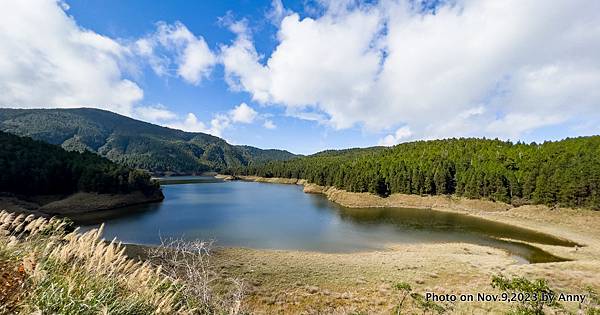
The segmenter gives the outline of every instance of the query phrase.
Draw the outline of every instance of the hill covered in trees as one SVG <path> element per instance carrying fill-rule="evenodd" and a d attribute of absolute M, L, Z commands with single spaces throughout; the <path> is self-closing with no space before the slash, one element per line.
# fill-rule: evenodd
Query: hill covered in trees
<path fill-rule="evenodd" d="M 475 139 L 453 139 L 405 143 L 389 148 L 380 147 L 338 151 L 328 151 L 309 156 L 286 161 L 272 162 L 240 168 L 232 168 L 228 172 L 235 175 L 250 175 L 304 179 L 320 185 L 333 186 L 353 192 L 369 192 L 384 196 L 394 193 L 430 195 L 453 194 L 470 198 L 483 198 L 515 204 L 545 204 L 600 209 L 600 136 L 591 136 L 537 144 L 512 143 L 497 140 Z"/>
<path fill-rule="evenodd" d="M 218 171 L 227 168 L 238 167 L 275 160 L 286 160 L 297 156 L 289 152 L 281 150 L 263 150 L 248 146 L 233 146 L 220 138 L 202 133 L 191 133 L 159 126 L 129 118 L 107 111 L 88 108 L 78 109 L 0 109 L 0 130 L 22 136 L 28 136 L 34 139 L 62 146 L 65 150 L 82 152 L 86 150 L 97 153 L 115 162 L 131 167 L 144 169 L 157 173 L 171 172 L 176 173 L 194 173 L 206 171 Z"/>
<path fill-rule="evenodd" d="M 121 194 L 140 191 L 149 196 L 151 195 L 160 194 L 158 183 L 151 181 L 149 173 L 122 166 L 88 151 L 82 153 L 66 151 L 58 146 L 6 133 L 0 131 L 0 191 L 29 196 L 38 195 L 66 195 L 81 191 L 86 192 Z"/>

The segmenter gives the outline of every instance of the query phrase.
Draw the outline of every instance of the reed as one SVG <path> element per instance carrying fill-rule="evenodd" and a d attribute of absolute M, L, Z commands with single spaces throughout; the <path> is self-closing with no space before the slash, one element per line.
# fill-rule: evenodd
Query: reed
<path fill-rule="evenodd" d="M 25 280 L 21 290 L 6 298 L 19 303 L 0 308 L 0 312 L 56 314 L 186 314 L 239 313 L 242 298 L 241 281 L 239 290 L 232 293 L 233 299 L 229 302 L 214 295 L 211 288 L 214 276 L 211 272 L 208 257 L 210 250 L 209 243 L 174 241 L 151 251 L 152 256 L 157 259 L 152 262 L 133 260 L 125 255 L 125 246 L 115 239 L 110 242 L 104 241 L 101 236 L 103 227 L 82 233 L 77 229 L 73 229 L 68 221 L 52 218 L 46 219 L 0 211 L 0 264 L 12 272 L 23 273 Z M 172 250 L 168 245 L 175 246 Z"/>

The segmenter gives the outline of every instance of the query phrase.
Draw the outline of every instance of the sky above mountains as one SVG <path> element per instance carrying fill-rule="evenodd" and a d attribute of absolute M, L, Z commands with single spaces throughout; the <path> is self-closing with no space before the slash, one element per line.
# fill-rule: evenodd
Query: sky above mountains
<path fill-rule="evenodd" d="M 600 0 L 504 0 L 431 0 L 345 1 L 310 0 L 154 1 L 87 0 L 75 1 L 30 0 L 0 0 L 0 107 L 94 107 L 110 110 L 138 119 L 188 131 L 207 132 L 237 144 L 286 149 L 296 153 L 313 153 L 324 149 L 393 144 L 410 140 L 469 136 L 534 141 L 600 133 Z"/>

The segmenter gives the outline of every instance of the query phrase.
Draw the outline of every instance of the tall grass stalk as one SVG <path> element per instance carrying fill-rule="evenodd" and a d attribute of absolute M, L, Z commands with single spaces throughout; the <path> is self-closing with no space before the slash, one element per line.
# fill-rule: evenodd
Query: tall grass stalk
<path fill-rule="evenodd" d="M 108 243 L 101 238 L 103 227 L 82 233 L 72 228 L 68 221 L 53 218 L 49 219 L 15 214 L 0 210 L 0 259 L 3 264 L 13 266 L 15 271 L 24 273 L 26 280 L 23 288 L 13 300 L 19 300 L 18 308 L 11 310 L 21 313 L 62 314 L 179 314 L 240 313 L 244 287 L 240 280 L 234 279 L 234 290 L 228 295 L 215 295 L 211 287 L 216 278 L 209 264 L 210 243 L 173 241 L 150 251 L 152 262 L 133 260 L 125 255 L 125 247 L 114 239 Z"/>

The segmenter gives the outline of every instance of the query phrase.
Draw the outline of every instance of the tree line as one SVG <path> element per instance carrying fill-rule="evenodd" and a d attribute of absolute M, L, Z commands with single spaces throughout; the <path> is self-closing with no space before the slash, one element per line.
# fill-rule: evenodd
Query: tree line
<path fill-rule="evenodd" d="M 234 175 L 250 175 L 305 179 L 318 185 L 333 186 L 352 192 L 369 192 L 384 196 L 394 193 L 429 195 L 456 195 L 471 198 L 482 198 L 519 205 L 526 204 L 545 204 L 600 209 L 600 136 L 564 139 L 560 141 L 528 144 L 497 140 L 464 138 L 405 143 L 389 148 L 380 147 L 337 151 L 327 151 L 310 156 L 286 161 L 274 161 L 257 165 L 229 169 L 228 173 Z"/>
<path fill-rule="evenodd" d="M 82 191 L 104 193 L 126 193 L 139 190 L 149 195 L 159 190 L 159 184 L 151 180 L 150 176 L 147 172 L 122 166 L 88 151 L 80 153 L 67 151 L 58 146 L 34 140 L 30 138 L 17 136 L 0 131 L 0 191 L 24 195 L 67 194 Z"/>

